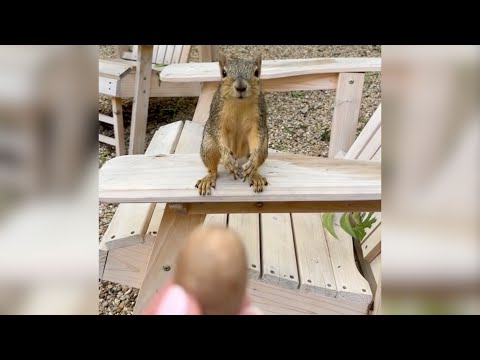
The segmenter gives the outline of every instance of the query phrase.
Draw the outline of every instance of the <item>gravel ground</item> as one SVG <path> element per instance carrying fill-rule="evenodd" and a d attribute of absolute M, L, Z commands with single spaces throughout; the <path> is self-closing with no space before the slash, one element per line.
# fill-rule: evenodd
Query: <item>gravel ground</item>
<path fill-rule="evenodd" d="M 285 93 L 267 93 L 266 97 L 268 109 L 269 147 L 274 149 L 313 156 L 327 156 L 331 122 L 333 113 L 334 91 L 298 91 Z M 381 45 L 364 46 L 320 45 L 306 46 L 220 46 L 220 51 L 224 52 L 226 56 L 253 57 L 255 53 L 261 52 L 264 59 L 312 58 L 317 57 L 381 57 Z M 148 144 L 154 133 L 160 126 L 179 120 L 191 120 L 197 103 L 197 98 L 155 98 L 150 100 L 146 140 Z M 100 296 L 99 303 L 99 314 L 132 314 L 139 290 L 106 281 L 99 281 Z M 380 74 L 366 74 L 357 133 L 361 130 L 381 101 L 380 83 Z M 99 241 L 100 241 L 118 205 L 105 204 L 99 203 Z M 127 149 L 129 141 L 132 99 L 123 99 L 123 106 Z M 99 166 L 116 155 L 113 146 L 99 143 Z M 99 112 L 108 115 L 113 115 L 109 97 L 99 96 Z M 99 46 L 100 58 L 111 58 L 116 56 L 114 46 Z M 107 125 L 99 124 L 100 133 L 113 137 L 113 130 Z M 189 61 L 198 61 L 198 48 L 193 46 Z"/>

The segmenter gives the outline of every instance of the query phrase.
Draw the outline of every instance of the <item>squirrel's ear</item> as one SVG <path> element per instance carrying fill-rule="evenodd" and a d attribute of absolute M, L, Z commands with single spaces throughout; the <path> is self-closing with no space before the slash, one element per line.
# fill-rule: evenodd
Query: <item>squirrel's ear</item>
<path fill-rule="evenodd" d="M 226 63 L 226 59 L 224 54 L 222 53 L 220 53 L 218 54 L 219 60 L 220 69 L 223 70 L 224 66 L 225 68 Z"/>
<path fill-rule="evenodd" d="M 256 57 L 255 61 L 258 68 L 259 69 L 261 68 L 262 60 L 262 56 L 260 52 Z"/>

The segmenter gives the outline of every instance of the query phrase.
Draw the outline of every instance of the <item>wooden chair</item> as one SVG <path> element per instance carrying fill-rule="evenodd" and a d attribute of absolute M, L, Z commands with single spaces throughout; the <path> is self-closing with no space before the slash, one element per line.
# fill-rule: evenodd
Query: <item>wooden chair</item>
<path fill-rule="evenodd" d="M 200 198 L 194 188 L 182 192 L 172 183 L 162 190 L 158 183 L 152 188 L 142 178 L 155 178 L 150 157 L 138 156 L 118 158 L 106 163 L 100 173 L 100 200 L 115 202 L 158 202 L 147 229 L 158 229 L 156 238 L 146 237 L 144 242 L 109 250 L 107 259 L 100 271 L 104 279 L 141 288 L 135 312 L 139 313 L 172 269 L 176 254 L 183 244 L 182 240 L 193 227 L 204 222 L 225 224 L 237 230 L 245 241 L 249 262 L 249 293 L 255 303 L 266 313 L 308 314 L 312 313 L 349 314 L 367 314 L 372 304 L 373 296 L 371 286 L 355 267 L 352 239 L 344 236 L 335 239 L 323 230 L 320 211 L 380 211 L 380 166 L 376 163 L 317 158 L 272 152 L 263 171 L 273 166 L 282 171 L 286 181 L 280 185 L 280 179 L 272 178 L 272 186 L 261 195 L 242 192 L 234 183 L 224 179 L 218 179 L 217 189 L 224 189 L 207 198 Z M 337 89 L 330 145 L 330 157 L 350 151 L 355 138 L 362 89 L 364 72 L 380 70 L 380 59 L 311 59 L 265 61 L 262 73 L 262 86 L 265 91 L 316 90 Z M 174 162 L 179 166 L 189 164 L 190 169 L 204 170 L 200 163 L 192 167 L 193 163 L 201 160 L 197 156 L 188 154 L 198 153 L 204 124 L 208 116 L 210 102 L 219 80 L 217 64 L 201 64 L 187 67 L 181 64 L 168 66 L 160 74 L 162 81 L 203 82 L 202 91 L 193 120 L 184 122 L 183 128 L 171 128 L 171 133 L 163 138 L 166 146 L 173 146 L 173 139 L 177 139 Z M 294 184 L 295 172 L 286 162 L 294 162 L 312 176 L 302 192 L 287 186 Z M 169 156 L 154 159 L 163 162 L 162 171 L 169 170 Z M 132 163 L 138 168 L 135 175 L 121 169 L 129 168 Z M 196 178 L 195 170 L 185 181 Z M 325 172 L 325 165 L 329 169 L 328 176 Z M 336 186 L 327 185 L 335 180 Z"/>
<path fill-rule="evenodd" d="M 99 121 L 113 125 L 114 131 L 114 137 L 112 138 L 99 134 L 99 141 L 109 144 L 115 147 L 117 156 L 125 154 L 124 128 L 123 124 L 122 105 L 122 98 L 127 97 L 134 97 L 135 85 L 135 74 L 138 56 L 138 46 L 134 45 L 131 52 L 129 46 L 121 45 L 117 47 L 118 59 L 99 60 L 99 90 L 100 94 L 112 96 L 112 108 L 113 116 L 111 117 L 100 114 Z M 164 65 L 180 63 L 187 63 L 192 45 L 155 45 L 152 50 L 151 61 L 151 73 L 152 82 L 149 97 L 160 97 L 189 96 L 194 95 L 198 96 L 198 92 L 192 91 L 188 89 L 169 89 L 168 84 L 164 90 L 164 86 L 160 87 L 160 83 L 156 75 L 160 72 Z M 139 133 L 143 131 L 143 137 L 145 136 L 145 129 L 139 129 Z M 136 129 L 132 129 L 132 133 L 136 133 Z M 142 133 L 136 136 L 141 137 Z"/>

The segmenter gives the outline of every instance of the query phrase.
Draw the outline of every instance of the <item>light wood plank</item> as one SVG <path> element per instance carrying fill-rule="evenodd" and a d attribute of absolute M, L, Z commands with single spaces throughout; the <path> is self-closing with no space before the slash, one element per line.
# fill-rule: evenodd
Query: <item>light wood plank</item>
<path fill-rule="evenodd" d="M 115 79 L 110 78 L 106 77 L 99 77 L 99 94 L 113 96 L 117 96 L 119 88 L 119 84 L 122 82 Z"/>
<path fill-rule="evenodd" d="M 364 77 L 364 73 L 341 73 L 338 79 L 335 102 L 335 106 L 333 115 L 329 148 L 329 157 L 332 158 L 341 151 L 347 152 L 354 142 L 355 138 L 359 115 L 361 100 L 363 89 Z"/>
<path fill-rule="evenodd" d="M 220 202 L 216 203 L 212 202 L 208 203 L 203 202 L 182 204 L 175 203 L 180 213 L 187 214 L 219 214 L 228 212 L 233 213 L 285 213 L 290 211 L 295 213 L 330 212 L 378 211 L 381 207 L 381 200 L 375 201 L 308 201 L 286 202 L 282 201 L 278 202 Z"/>
<path fill-rule="evenodd" d="M 311 74 L 357 72 L 381 71 L 381 58 L 315 58 L 312 59 L 263 60 L 262 64 L 262 79 L 268 79 Z M 202 62 L 200 63 L 172 64 L 164 69 L 161 74 L 161 81 L 178 82 L 184 82 L 197 81 L 202 82 L 221 81 L 218 62 Z"/>
<path fill-rule="evenodd" d="M 174 51 L 175 45 L 167 45 L 167 47 L 165 55 L 164 64 L 170 64 L 172 63 L 172 59 Z"/>
<path fill-rule="evenodd" d="M 110 125 L 114 125 L 114 121 L 113 117 L 108 116 L 101 114 L 99 114 L 99 121 L 102 122 L 110 124 Z"/>
<path fill-rule="evenodd" d="M 381 125 L 381 103 L 372 116 L 368 121 L 355 141 L 348 151 L 345 156 L 346 159 L 357 159 L 380 127 Z M 361 160 L 370 160 L 365 158 L 364 158 Z"/>
<path fill-rule="evenodd" d="M 377 220 L 376 221 L 370 228 L 366 229 L 365 230 L 366 234 L 364 238 L 362 239 L 362 243 L 367 240 L 371 233 L 372 233 L 380 226 L 381 222 L 381 212 L 375 212 L 372 217 L 373 217 Z"/>
<path fill-rule="evenodd" d="M 291 289 L 298 289 L 299 285 L 299 279 L 297 269 L 295 250 L 293 238 L 291 219 L 290 214 L 271 214 L 267 213 L 260 215 L 261 242 L 262 262 L 262 279 L 267 283 Z"/>
<path fill-rule="evenodd" d="M 146 242 L 126 247 L 119 248 L 109 251 L 103 275 L 103 280 L 110 281 L 136 288 L 140 288 L 142 284 L 148 262 L 153 246 L 153 242 Z"/>
<path fill-rule="evenodd" d="M 105 266 L 107 259 L 108 254 L 108 250 L 102 246 L 101 246 L 99 250 L 99 279 L 102 279 L 103 277 Z"/>
<path fill-rule="evenodd" d="M 190 154 L 199 153 L 202 138 L 203 130 L 203 125 L 190 121 L 185 121 L 182 133 L 178 142 L 175 153 L 178 154 Z"/>
<path fill-rule="evenodd" d="M 99 141 L 110 145 L 115 146 L 116 143 L 114 138 L 110 137 L 100 134 L 99 135 Z"/>
<path fill-rule="evenodd" d="M 167 50 L 167 45 L 161 45 L 158 50 L 156 59 L 155 60 L 156 63 L 159 64 L 164 64 L 166 52 Z"/>
<path fill-rule="evenodd" d="M 202 89 L 195 111 L 192 121 L 200 124 L 204 125 L 208 119 L 210 110 L 211 103 L 214 95 L 219 85 L 215 83 L 206 83 L 202 85 Z"/>
<path fill-rule="evenodd" d="M 360 155 L 359 158 L 366 159 L 370 160 L 380 148 L 381 146 L 381 127 L 379 127 L 372 138 L 366 146 Z"/>
<path fill-rule="evenodd" d="M 327 244 L 322 225 L 321 214 L 315 213 L 308 213 L 304 214 L 292 213 L 292 223 L 297 253 L 297 257 L 300 279 L 300 291 L 307 293 L 314 293 L 326 296 L 335 297 L 337 294 L 337 289 Z"/>
<path fill-rule="evenodd" d="M 177 145 L 184 125 L 183 121 L 178 121 L 173 123 L 162 126 L 156 131 L 145 153 L 146 156 L 157 156 L 163 154 L 169 154 L 173 153 Z"/>
<path fill-rule="evenodd" d="M 218 225 L 227 226 L 227 218 L 228 218 L 227 214 L 209 214 L 207 215 L 206 216 L 204 222 L 205 225 Z"/>
<path fill-rule="evenodd" d="M 179 63 L 187 63 L 189 59 L 189 57 L 191 50 L 191 45 L 184 45 L 180 56 Z"/>
<path fill-rule="evenodd" d="M 368 305 L 372 302 L 373 296 L 368 282 L 357 270 L 353 254 L 353 245 L 352 238 L 342 230 L 338 224 L 341 214 L 334 214 L 334 229 L 338 237 L 338 240 L 325 230 L 324 233 L 327 240 L 332 266 L 338 291 L 337 298 L 341 298 L 353 302 L 362 303 Z"/>
<path fill-rule="evenodd" d="M 211 45 L 201 45 L 197 48 L 199 48 L 199 61 L 203 63 L 204 62 L 208 62 L 217 61 L 213 59 L 217 56 L 214 54 L 214 50 L 216 50 L 216 47 Z"/>
<path fill-rule="evenodd" d="M 361 267 L 362 272 L 363 276 L 368 282 L 370 286 L 373 295 L 377 294 L 376 293 L 377 285 L 376 275 L 374 275 L 372 268 L 372 263 L 367 262 L 364 258 L 362 248 L 360 242 L 354 240 L 353 242 L 356 254 L 357 254 L 357 259 Z"/>
<path fill-rule="evenodd" d="M 372 158 L 371 160 L 374 161 L 381 161 L 381 149 L 380 147 Z"/>
<path fill-rule="evenodd" d="M 262 281 L 249 279 L 247 286 L 247 293 L 251 299 L 253 304 L 259 308 L 265 315 L 339 315 L 343 314 L 354 315 L 366 315 L 368 312 L 368 306 L 364 304 L 356 304 L 342 300 L 305 293 L 268 284 Z"/>
<path fill-rule="evenodd" d="M 99 201 L 110 202 L 169 202 L 173 203 L 196 202 L 205 202 L 300 201 L 339 201 L 381 200 L 381 168 L 379 163 L 368 161 L 335 160 L 299 155 L 278 153 L 270 155 L 259 171 L 268 178 L 269 184 L 262 193 L 255 194 L 247 184 L 227 176 L 225 168 L 219 167 L 219 175 L 216 188 L 210 196 L 199 196 L 195 187 L 196 180 L 204 176 L 205 169 L 200 157 L 194 154 L 178 154 L 153 157 L 145 156 L 127 156 L 117 157 L 106 162 L 99 172 Z M 186 122 L 184 132 L 189 128 Z M 182 135 L 178 145 L 182 144 Z"/>
<path fill-rule="evenodd" d="M 124 125 L 123 118 L 122 99 L 118 97 L 113 97 L 112 100 L 113 124 L 114 128 L 114 136 L 115 140 L 116 156 L 120 156 L 125 154 L 125 142 Z"/>
<path fill-rule="evenodd" d="M 159 82 L 158 73 L 156 70 L 150 80 L 150 97 L 199 97 L 201 90 L 201 83 L 173 83 Z M 126 76 L 119 82 L 118 91 L 111 94 L 125 98 L 133 97 L 135 92 L 135 73 L 131 73 Z"/>
<path fill-rule="evenodd" d="M 131 131 L 129 151 L 130 154 L 143 154 L 145 150 L 145 139 L 150 91 L 151 65 L 153 46 L 147 45 L 139 45 L 137 64 L 137 70 L 135 74 L 136 83 L 134 100 L 132 112 Z"/>
<path fill-rule="evenodd" d="M 123 63 L 114 61 L 104 60 L 99 60 L 99 76 L 106 77 L 119 80 L 131 71 L 131 67 Z"/>
<path fill-rule="evenodd" d="M 144 235 L 146 231 L 154 210 L 154 204 L 147 203 L 145 204 L 130 204 L 126 203 L 118 207 L 102 240 L 108 250 L 132 245 L 142 243 L 144 239 Z"/>
<path fill-rule="evenodd" d="M 228 219 L 228 227 L 239 234 L 245 247 L 247 255 L 248 267 L 247 274 L 250 279 L 256 279 L 260 278 L 261 267 L 260 250 L 260 237 L 259 214 L 229 214 Z M 213 215 L 207 215 L 208 217 Z"/>
<path fill-rule="evenodd" d="M 371 262 L 381 251 L 381 226 L 379 225 L 362 244 L 363 255 L 367 262 Z"/>
<path fill-rule="evenodd" d="M 376 291 L 374 300 L 373 309 L 370 314 L 373 315 L 382 315 L 382 294 L 381 273 L 379 273 L 378 283 Z"/>
<path fill-rule="evenodd" d="M 164 203 L 160 203 L 156 204 L 152 204 L 156 206 L 152 215 L 147 229 L 144 237 L 144 241 L 153 243 L 157 236 L 157 232 L 159 228 L 163 215 L 166 204 Z"/>
<path fill-rule="evenodd" d="M 337 85 L 338 74 L 312 74 L 308 75 L 301 75 L 278 78 L 266 79 L 261 80 L 261 89 L 266 92 L 285 91 L 302 91 L 325 90 L 331 90 L 336 89 Z"/>
<path fill-rule="evenodd" d="M 166 207 L 154 246 L 152 251 L 143 283 L 138 296 L 134 312 L 136 314 L 140 314 L 156 292 L 167 278 L 172 275 L 175 270 L 175 260 L 179 252 L 184 245 L 188 235 L 195 227 L 203 223 L 205 215 L 197 215 L 187 216 L 177 215 L 167 207 Z"/>
<path fill-rule="evenodd" d="M 175 63 L 179 63 L 181 60 L 181 56 L 183 49 L 184 45 L 174 45 L 175 47 L 172 58 L 171 63 L 171 64 Z"/>

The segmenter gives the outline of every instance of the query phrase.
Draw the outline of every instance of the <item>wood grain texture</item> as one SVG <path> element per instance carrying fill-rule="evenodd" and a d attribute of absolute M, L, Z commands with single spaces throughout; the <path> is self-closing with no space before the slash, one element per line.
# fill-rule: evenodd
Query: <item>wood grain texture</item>
<path fill-rule="evenodd" d="M 125 142 L 124 125 L 123 118 L 122 99 L 118 97 L 113 97 L 112 100 L 113 124 L 114 130 L 115 146 L 116 152 L 116 156 L 120 156 L 125 155 Z"/>
<path fill-rule="evenodd" d="M 260 170 L 261 174 L 267 177 L 269 184 L 262 193 L 254 194 L 251 188 L 244 182 L 235 180 L 227 175 L 225 169 L 219 168 L 219 175 L 216 188 L 210 196 L 200 196 L 194 186 L 197 180 L 204 175 L 205 170 L 200 158 L 197 154 L 183 155 L 176 154 L 155 157 L 143 156 L 122 156 L 107 161 L 99 171 L 99 201 L 110 202 L 172 202 L 176 203 L 189 202 L 195 203 L 202 202 L 303 201 L 342 201 L 381 200 L 381 178 L 380 163 L 370 162 L 327 159 L 289 154 L 271 154 Z M 182 143 L 181 135 L 178 146 Z M 188 128 L 186 122 L 184 131 Z"/>
<path fill-rule="evenodd" d="M 118 207 L 106 231 L 102 240 L 108 250 L 132 245 L 144 242 L 144 236 L 153 213 L 154 208 L 154 204 L 147 203 L 143 204 L 125 203 Z"/>
<path fill-rule="evenodd" d="M 195 227 L 203 223 L 205 215 L 193 215 L 189 216 L 177 215 L 166 206 L 160 227 L 158 231 L 158 235 L 153 248 L 142 285 L 139 293 L 134 311 L 135 314 L 140 314 L 156 292 L 167 278 L 175 271 L 175 260 L 180 250 L 184 245 L 188 235 Z"/>
<path fill-rule="evenodd" d="M 152 204 L 156 206 L 155 207 L 146 231 L 144 237 L 144 241 L 147 242 L 152 242 L 156 239 L 158 230 L 161 222 L 166 204 L 164 203 L 158 203 L 156 204 Z M 120 204 L 123 205 L 125 204 Z"/>
<path fill-rule="evenodd" d="M 181 120 L 173 123 L 162 126 L 156 131 L 145 153 L 146 156 L 155 156 L 163 154 L 169 154 L 173 153 L 178 143 L 184 124 Z"/>
<path fill-rule="evenodd" d="M 259 220 L 260 222 L 259 214 L 229 214 L 228 219 L 228 227 L 238 233 L 242 239 L 247 255 L 248 267 L 247 274 L 250 279 L 257 279 L 260 277 L 261 269 L 260 244 L 260 231 Z M 213 215 L 207 215 L 208 217 Z"/>
<path fill-rule="evenodd" d="M 367 262 L 371 262 L 381 251 L 381 224 L 370 235 L 366 240 L 362 242 L 362 249 L 364 258 Z"/>
<path fill-rule="evenodd" d="M 340 73 L 338 79 L 332 123 L 329 150 L 329 157 L 333 158 L 341 151 L 347 152 L 354 142 L 355 138 L 359 115 L 361 100 L 363 89 L 364 77 L 364 73 Z"/>
<path fill-rule="evenodd" d="M 381 145 L 381 127 L 379 127 L 375 133 L 372 138 L 365 147 L 359 156 L 359 159 L 371 160 L 379 149 L 380 149 Z"/>
<path fill-rule="evenodd" d="M 98 72 L 99 70 L 99 76 L 111 78 L 119 80 L 127 74 L 132 70 L 132 66 L 130 66 L 124 62 L 121 62 L 109 60 L 104 60 L 100 59 L 99 64 Z"/>
<path fill-rule="evenodd" d="M 358 159 L 360 155 L 377 131 L 381 125 L 381 103 L 372 116 L 368 121 L 355 141 L 346 154 L 344 159 L 349 159 L 351 160 Z M 364 157 L 360 160 L 370 160 Z"/>
<path fill-rule="evenodd" d="M 201 93 L 195 111 L 192 121 L 200 124 L 204 125 L 208 119 L 210 110 L 211 103 L 214 95 L 219 85 L 215 83 L 205 83 L 202 87 Z"/>
<path fill-rule="evenodd" d="M 201 82 L 183 83 L 174 83 L 160 82 L 158 71 L 153 71 L 150 81 L 150 97 L 199 97 L 201 90 Z M 107 92 L 108 95 L 117 96 L 124 98 L 130 98 L 135 96 L 135 73 L 129 73 L 120 81 L 109 79 L 115 81 L 115 85 L 110 83 L 112 81 L 105 80 L 106 78 L 99 78 L 99 88 L 102 84 L 102 90 Z"/>
<path fill-rule="evenodd" d="M 153 46 L 147 45 L 139 45 L 138 48 L 137 70 L 135 74 L 135 84 L 134 101 L 132 110 L 131 131 L 129 149 L 129 154 L 143 154 L 145 150 L 145 142 L 146 128 L 148 113 L 148 109 L 150 93 L 151 66 Z"/>
<path fill-rule="evenodd" d="M 226 214 L 209 214 L 207 215 L 206 216 L 204 222 L 205 225 L 216 225 L 227 226 L 227 221 L 228 215 Z"/>
<path fill-rule="evenodd" d="M 284 77 L 313 74 L 379 71 L 381 70 L 381 58 L 316 58 L 313 59 L 264 60 L 262 63 L 262 79 L 280 78 Z M 218 63 L 203 62 L 200 63 L 173 64 L 165 68 L 162 72 L 160 77 L 162 81 L 175 82 L 202 82 L 221 81 Z"/>
<path fill-rule="evenodd" d="M 337 289 L 329 251 L 323 229 L 321 214 L 315 213 L 308 213 L 304 214 L 292 213 L 292 223 L 297 253 L 297 258 L 300 280 L 300 291 L 307 293 L 314 293 L 326 296 L 335 297 L 337 294 Z"/>
<path fill-rule="evenodd" d="M 368 305 L 372 302 L 373 296 L 368 281 L 358 272 L 353 255 L 353 244 L 352 237 L 345 233 L 338 224 L 341 214 L 334 214 L 334 229 L 339 239 L 334 237 L 326 231 L 324 231 L 328 246 L 335 278 L 338 291 L 337 298 L 341 298 L 353 302 L 362 303 Z"/>
<path fill-rule="evenodd" d="M 265 315 L 339 315 L 343 314 L 354 315 L 366 315 L 368 312 L 368 306 L 364 304 L 358 304 L 338 299 L 300 292 L 297 290 L 288 289 L 268 284 L 263 281 L 250 279 L 247 286 L 247 292 L 251 299 L 253 304 L 259 308 Z"/>
<path fill-rule="evenodd" d="M 175 151 L 176 154 L 198 154 L 200 150 L 201 143 L 203 131 L 203 125 L 190 121 L 185 121 L 185 123 L 180 137 Z M 199 155 L 193 157 L 200 159 Z"/>
<path fill-rule="evenodd" d="M 299 278 L 297 270 L 295 248 L 293 237 L 291 219 L 290 214 L 267 214 L 260 214 L 261 228 L 262 278 L 267 283 L 291 289 L 298 289 L 299 285 Z"/>

